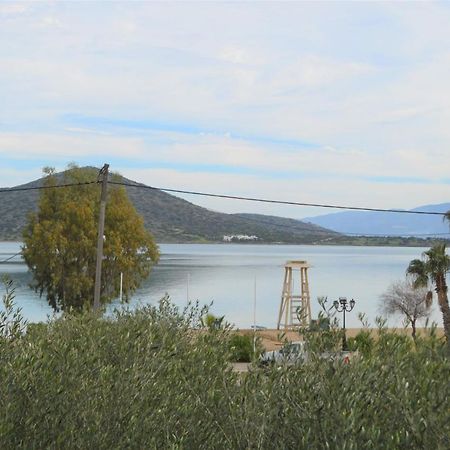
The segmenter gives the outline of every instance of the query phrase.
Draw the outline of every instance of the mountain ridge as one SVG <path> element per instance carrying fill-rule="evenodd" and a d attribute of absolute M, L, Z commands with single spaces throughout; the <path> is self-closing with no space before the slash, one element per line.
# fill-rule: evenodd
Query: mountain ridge
<path fill-rule="evenodd" d="M 357 211 L 346 211 L 317 216 L 304 218 L 301 220 L 317 225 L 345 234 L 368 235 L 411 236 L 432 235 L 436 236 L 449 233 L 449 224 L 444 221 L 442 216 L 406 214 L 385 212 Z M 441 212 L 446 212 L 450 210 L 450 202 L 444 203 L 423 205 L 410 210 L 410 211 Z"/>
<path fill-rule="evenodd" d="M 118 175 L 114 175 L 118 180 L 130 186 L 125 186 L 129 197 L 136 209 L 143 217 L 146 228 L 152 232 L 158 242 L 221 242 L 224 235 L 256 235 L 260 243 L 274 243 L 303 244 L 314 243 L 318 240 L 327 239 L 339 236 L 339 234 L 316 225 L 304 223 L 300 220 L 255 214 L 230 214 L 213 211 L 194 204 L 188 201 L 157 189 L 143 189 L 139 187 L 145 185 Z M 0 240 L 20 240 L 22 231 L 25 224 L 28 213 L 36 211 L 39 197 L 39 190 L 27 190 L 23 191 L 2 191 L 0 205 Z M 17 188 L 33 188 L 41 186 L 45 177 L 14 187 Z M 93 172 L 93 181 L 97 177 L 98 169 L 91 167 L 84 168 Z M 55 175 L 61 179 L 63 171 Z"/>

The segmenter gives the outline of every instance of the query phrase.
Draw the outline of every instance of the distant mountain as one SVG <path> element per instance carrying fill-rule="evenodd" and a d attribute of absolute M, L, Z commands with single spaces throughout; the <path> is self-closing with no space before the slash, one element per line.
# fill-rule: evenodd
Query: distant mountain
<path fill-rule="evenodd" d="M 275 243 L 273 242 L 303 244 L 332 239 L 339 236 L 337 233 L 312 224 L 307 224 L 298 220 L 253 214 L 228 214 L 212 211 L 194 204 L 182 199 L 158 190 L 140 188 L 141 184 L 121 177 L 122 181 L 133 185 L 136 187 L 126 187 L 129 196 L 137 210 L 143 217 L 146 226 L 154 235 L 158 242 L 221 242 L 224 235 L 254 235 L 258 237 L 258 242 Z M 39 196 L 39 190 L 7 192 L 0 193 L 0 240 L 20 240 L 28 212 L 36 210 Z M 17 187 L 37 187 L 42 185 L 43 178 Z M 92 172 L 92 179 L 97 180 L 98 168 L 89 168 Z"/>
<path fill-rule="evenodd" d="M 449 222 L 444 222 L 441 216 L 375 212 L 355 211 L 346 211 L 314 217 L 310 217 L 302 219 L 303 221 L 318 225 L 344 234 L 350 233 L 364 235 L 379 235 L 402 236 L 408 235 L 417 236 L 425 234 L 436 235 L 450 232 Z M 450 203 L 444 203 L 440 204 L 419 206 L 411 211 L 427 211 L 446 212 L 450 210 Z"/>

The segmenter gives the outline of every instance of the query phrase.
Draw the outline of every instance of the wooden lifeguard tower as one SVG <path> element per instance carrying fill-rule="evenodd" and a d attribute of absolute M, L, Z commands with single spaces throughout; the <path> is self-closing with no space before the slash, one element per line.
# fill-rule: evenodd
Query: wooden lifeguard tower
<path fill-rule="evenodd" d="M 311 313 L 310 298 L 307 269 L 310 267 L 306 260 L 297 260 L 295 261 L 287 261 L 285 265 L 285 273 L 281 299 L 277 329 L 284 328 L 285 330 L 303 326 L 309 326 L 311 319 Z M 294 272 L 299 270 L 299 293 L 294 295 Z"/>

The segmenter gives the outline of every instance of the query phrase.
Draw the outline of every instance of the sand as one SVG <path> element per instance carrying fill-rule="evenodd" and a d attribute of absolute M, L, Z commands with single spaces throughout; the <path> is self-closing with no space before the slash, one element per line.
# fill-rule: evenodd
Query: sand
<path fill-rule="evenodd" d="M 282 345 L 284 341 L 298 341 L 302 339 L 298 332 L 294 331 L 287 331 L 272 329 L 256 330 L 257 335 L 261 338 L 263 347 L 268 351 L 279 349 Z M 361 331 L 361 328 L 347 328 L 346 333 L 347 337 L 353 337 Z M 411 335 L 411 328 L 406 329 L 402 328 L 398 329 L 389 329 L 389 331 L 404 334 Z M 241 334 L 253 334 L 253 330 L 247 329 L 237 330 Z M 417 328 L 417 334 L 424 334 L 427 332 L 425 328 Z M 437 336 L 444 336 L 443 328 L 437 328 Z M 373 328 L 369 331 L 375 336 L 378 334 L 378 330 Z"/>

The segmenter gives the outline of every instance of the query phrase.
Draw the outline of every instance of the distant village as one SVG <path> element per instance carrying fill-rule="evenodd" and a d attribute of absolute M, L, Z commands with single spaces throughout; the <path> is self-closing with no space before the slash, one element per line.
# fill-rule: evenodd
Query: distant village
<path fill-rule="evenodd" d="M 250 235 L 244 235 L 240 234 L 238 235 L 225 235 L 223 236 L 223 240 L 224 242 L 243 241 L 253 241 L 258 240 L 258 237 L 254 235 L 248 236 Z"/>

